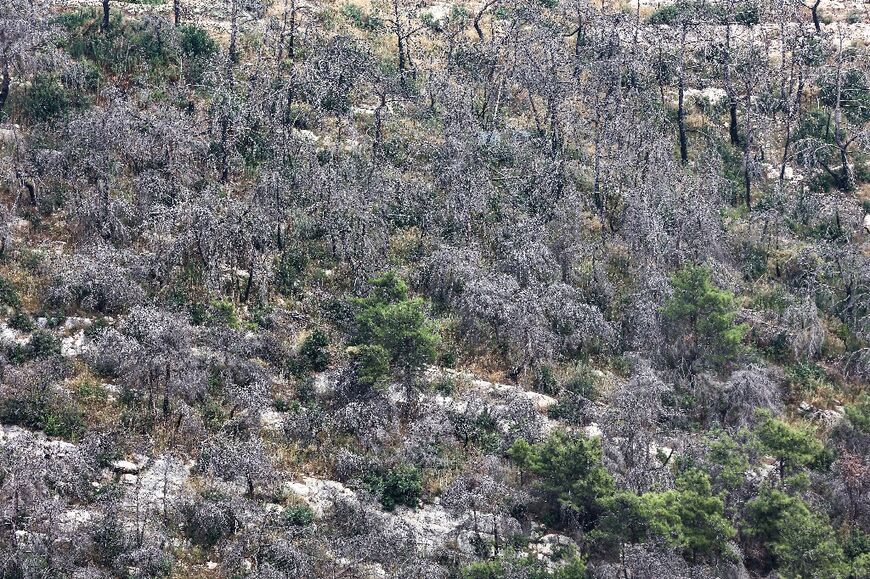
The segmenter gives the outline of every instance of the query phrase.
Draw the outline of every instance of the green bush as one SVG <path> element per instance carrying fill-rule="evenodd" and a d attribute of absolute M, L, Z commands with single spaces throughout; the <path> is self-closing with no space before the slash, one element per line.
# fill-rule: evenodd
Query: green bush
<path fill-rule="evenodd" d="M 839 104 L 848 119 L 857 124 L 867 122 L 870 118 L 870 89 L 864 75 L 859 69 L 847 69 L 838 77 L 833 74 L 821 80 L 820 99 L 824 105 L 833 110 Z"/>
<path fill-rule="evenodd" d="M 615 540 L 624 543 L 642 543 L 654 538 L 658 538 L 684 550 L 693 559 L 700 557 L 719 557 L 723 555 L 727 542 L 737 534 L 724 514 L 724 503 L 720 497 L 713 495 L 709 476 L 700 470 L 691 469 L 681 474 L 676 481 L 676 489 L 659 493 L 651 492 L 638 496 L 631 492 L 621 491 L 603 500 L 605 512 L 594 534 L 599 540 L 611 541 Z"/>
<path fill-rule="evenodd" d="M 598 384 L 599 380 L 590 367 L 584 364 L 579 364 L 564 384 L 565 389 L 577 395 L 590 400 L 595 400 L 598 396 Z"/>
<path fill-rule="evenodd" d="M 278 259 L 275 268 L 275 282 L 278 292 L 287 297 L 291 297 L 297 295 L 301 288 L 301 281 L 308 262 L 307 256 L 301 251 L 295 248 L 287 248 Z"/>
<path fill-rule="evenodd" d="M 0 276 L 0 303 L 7 306 L 18 307 L 20 306 L 20 297 L 17 290 L 14 285 L 4 277 Z"/>
<path fill-rule="evenodd" d="M 539 369 L 534 378 L 533 387 L 535 391 L 550 395 L 557 394 L 559 386 L 552 367 L 548 365 L 542 365 Z"/>
<path fill-rule="evenodd" d="M 558 430 L 542 443 L 531 445 L 523 439 L 517 440 L 508 452 L 509 456 L 522 471 L 532 474 L 537 478 L 535 485 L 543 495 L 550 514 L 557 514 L 566 509 L 574 513 L 586 527 L 590 527 L 601 513 L 601 499 L 613 493 L 613 480 L 601 464 L 601 449 L 598 440 L 579 436 L 572 436 Z"/>
<path fill-rule="evenodd" d="M 668 323 L 667 334 L 677 347 L 677 362 L 692 367 L 696 362 L 708 360 L 715 366 L 722 366 L 737 356 L 748 328 L 745 324 L 735 324 L 736 310 L 735 298 L 730 292 L 716 288 L 711 282 L 709 269 L 704 266 L 687 265 L 673 275 L 671 281 L 674 291 L 673 295 L 666 303 L 663 312 Z"/>
<path fill-rule="evenodd" d="M 342 14 L 356 27 L 362 30 L 373 32 L 377 31 L 383 28 L 383 23 L 377 15 L 371 12 L 367 12 L 357 5 L 348 3 L 343 5 L 341 9 Z"/>
<path fill-rule="evenodd" d="M 26 354 L 29 359 L 35 359 L 49 357 L 60 353 L 60 342 L 58 338 L 50 332 L 42 330 L 37 330 L 31 336 L 26 347 Z"/>
<path fill-rule="evenodd" d="M 786 367 L 786 375 L 788 382 L 789 389 L 800 397 L 812 395 L 819 391 L 832 388 L 827 372 L 820 366 L 813 362 L 801 362 Z"/>
<path fill-rule="evenodd" d="M 583 426 L 587 423 L 590 415 L 591 407 L 589 400 L 580 395 L 569 392 L 564 392 L 555 404 L 549 407 L 547 411 L 549 418 L 556 420 L 562 420 L 572 425 Z"/>
<path fill-rule="evenodd" d="M 382 503 L 387 510 L 392 510 L 395 505 L 405 505 L 411 507 L 416 507 L 422 490 L 422 479 L 420 471 L 415 467 L 407 465 L 401 465 L 389 471 L 384 479 Z"/>
<path fill-rule="evenodd" d="M 726 543 L 737 534 L 724 515 L 724 503 L 720 497 L 712 495 L 710 480 L 708 475 L 696 469 L 692 469 L 682 474 L 676 481 L 676 490 L 652 495 L 651 500 L 655 508 L 662 508 L 655 520 L 662 537 L 671 537 L 680 546 L 687 550 L 692 558 L 714 554 L 723 556 Z M 678 521 L 675 527 L 668 529 L 672 521 Z"/>
<path fill-rule="evenodd" d="M 64 86 L 59 79 L 51 75 L 40 75 L 35 78 L 30 86 L 25 92 L 21 103 L 23 114 L 33 121 L 45 121 L 55 117 L 62 116 L 85 103 L 82 99 Z"/>
<path fill-rule="evenodd" d="M 0 399 L 0 422 L 43 431 L 46 435 L 59 437 L 68 440 L 76 440 L 84 433 L 86 426 L 81 410 L 69 400 L 64 400 L 51 393 L 24 394 Z"/>
<path fill-rule="evenodd" d="M 760 442 L 777 460 L 779 464 L 780 478 L 784 479 L 799 469 L 808 466 L 819 458 L 823 454 L 824 446 L 810 429 L 800 426 L 791 426 L 780 420 L 775 418 L 768 411 L 759 411 L 760 423 L 756 430 L 756 434 Z"/>
<path fill-rule="evenodd" d="M 870 395 L 865 393 L 861 395 L 857 401 L 853 404 L 846 406 L 845 411 L 846 416 L 854 428 L 866 434 L 870 434 Z"/>
<path fill-rule="evenodd" d="M 24 332 L 31 331 L 36 327 L 31 316 L 25 312 L 17 311 L 9 318 L 8 325 L 12 328 Z"/>
<path fill-rule="evenodd" d="M 52 407 L 43 413 L 41 426 L 46 435 L 59 437 L 69 440 L 76 440 L 84 432 L 86 427 L 83 415 L 77 407 L 66 405 Z"/>
<path fill-rule="evenodd" d="M 513 577 L 522 577 L 530 579 L 585 579 L 587 576 L 585 559 L 576 555 L 576 553 L 570 553 L 562 558 L 562 564 L 551 568 L 544 562 L 531 557 L 515 557 L 513 552 L 509 551 L 495 560 L 483 561 L 477 561 L 462 568 L 459 572 L 459 579 L 505 579 Z"/>
<path fill-rule="evenodd" d="M 419 469 L 411 465 L 401 464 L 388 470 L 384 473 L 371 473 L 363 477 L 363 481 L 370 490 L 380 495 L 380 499 L 384 508 L 391 511 L 398 505 L 404 505 L 413 508 L 417 506 L 419 498 L 422 492 L 422 477 Z"/>
<path fill-rule="evenodd" d="M 211 56 L 218 51 L 218 45 L 210 36 L 207 31 L 197 26 L 191 25 L 185 25 L 178 28 L 178 36 L 180 49 L 185 56 L 195 58 Z"/>
<path fill-rule="evenodd" d="M 329 343 L 329 337 L 322 331 L 318 329 L 306 337 L 301 346 L 299 352 L 299 357 L 301 364 L 305 369 L 317 372 L 322 372 L 328 368 L 330 361 L 330 354 L 328 349 Z"/>
<path fill-rule="evenodd" d="M 761 542 L 772 558 L 774 566 L 786 577 L 845 577 L 848 571 L 843 552 L 830 525 L 818 515 L 813 513 L 802 500 L 768 487 L 746 505 L 746 520 L 742 531 L 747 537 Z"/>
<path fill-rule="evenodd" d="M 213 326 L 222 325 L 237 329 L 240 327 L 240 321 L 236 312 L 235 306 L 230 300 L 214 300 L 209 304 L 197 303 L 193 303 L 189 305 L 188 309 L 190 313 L 191 323 L 194 325 L 209 325 Z"/>
<path fill-rule="evenodd" d="M 381 383 L 390 373 L 390 356 L 388 351 L 381 346 L 364 344 L 364 345 L 349 348 L 348 352 L 351 358 L 357 379 L 359 383 L 369 387 L 375 386 Z"/>
<path fill-rule="evenodd" d="M 218 493 L 206 493 L 194 500 L 183 504 L 181 508 L 181 514 L 184 524 L 184 534 L 194 544 L 204 548 L 211 548 L 224 538 L 235 532 L 239 523 L 228 501 Z"/>
<path fill-rule="evenodd" d="M 163 19 L 123 19 L 120 14 L 113 14 L 108 31 L 101 30 L 100 15 L 95 11 L 77 13 L 58 20 L 68 31 L 61 43 L 74 59 L 90 61 L 98 70 L 118 75 L 129 75 L 141 72 L 150 77 L 162 77 L 178 64 L 178 56 L 171 41 L 173 31 Z"/>
<path fill-rule="evenodd" d="M 6 356 L 14 363 L 23 363 L 29 360 L 51 357 L 60 353 L 60 341 L 52 333 L 45 330 L 36 330 L 25 344 L 19 344 L 15 343 L 6 347 Z"/>
<path fill-rule="evenodd" d="M 306 526 L 312 523 L 314 519 L 314 514 L 311 508 L 305 505 L 294 505 L 285 508 L 282 514 L 282 517 L 285 524 L 291 526 Z"/>
<path fill-rule="evenodd" d="M 384 357 L 388 357 L 390 369 L 400 371 L 406 379 L 436 358 L 439 339 L 435 325 L 426 317 L 423 299 L 409 298 L 407 286 L 392 272 L 371 280 L 373 287 L 370 296 L 351 300 L 355 310 L 355 329 L 354 343 L 357 347 L 351 354 L 362 364 L 368 378 L 382 377 Z"/>
<path fill-rule="evenodd" d="M 652 25 L 671 25 L 677 20 L 680 15 L 681 9 L 678 5 L 668 5 L 660 8 L 655 11 L 648 17 L 647 22 Z"/>

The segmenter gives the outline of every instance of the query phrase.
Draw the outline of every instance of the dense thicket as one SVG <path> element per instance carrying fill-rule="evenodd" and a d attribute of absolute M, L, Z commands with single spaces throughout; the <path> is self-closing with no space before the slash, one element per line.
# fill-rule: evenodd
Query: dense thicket
<path fill-rule="evenodd" d="M 44 0 L 5 0 L 0 7 L 0 340 L 0 577 L 412 577 L 516 578 L 769 576 L 862 578 L 870 574 L 870 67 L 867 8 L 780 0 L 679 1 L 658 6 L 563 0 L 493 0 L 434 4 L 383 0 L 361 3 L 231 0 L 219 7 L 186 0 L 75 7 Z"/>

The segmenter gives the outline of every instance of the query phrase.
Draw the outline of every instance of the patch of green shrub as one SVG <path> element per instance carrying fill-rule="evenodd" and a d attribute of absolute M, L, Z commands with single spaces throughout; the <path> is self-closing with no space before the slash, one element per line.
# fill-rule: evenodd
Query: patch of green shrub
<path fill-rule="evenodd" d="M 436 358 L 439 338 L 435 325 L 426 317 L 423 299 L 409 298 L 407 285 L 391 272 L 370 281 L 373 286 L 370 296 L 352 300 L 352 305 L 356 308 L 354 342 L 357 346 L 356 352 L 352 353 L 363 365 L 369 377 L 383 377 L 383 361 L 387 357 L 390 369 L 398 370 L 407 378 Z"/>
<path fill-rule="evenodd" d="M 384 473 L 370 473 L 363 477 L 364 484 L 373 492 L 379 495 L 383 508 L 391 512 L 397 505 L 403 505 L 413 508 L 417 506 L 419 498 L 422 492 L 422 476 L 420 470 L 412 465 L 401 464 L 388 470 Z"/>
<path fill-rule="evenodd" d="M 24 332 L 30 332 L 36 327 L 31 316 L 25 312 L 17 311 L 9 318 L 8 323 L 9 327 Z"/>
<path fill-rule="evenodd" d="M 284 509 L 282 516 L 284 523 L 290 526 L 306 526 L 312 523 L 314 519 L 314 513 L 311 508 L 305 505 L 293 505 Z"/>
<path fill-rule="evenodd" d="M 318 329 L 306 337 L 301 346 L 299 352 L 299 359 L 302 367 L 306 370 L 317 372 L 321 372 L 327 369 L 329 365 L 331 357 L 328 349 L 329 343 L 329 337 L 322 331 Z"/>
<path fill-rule="evenodd" d="M 674 292 L 662 311 L 668 322 L 667 333 L 676 347 L 676 363 L 690 367 L 696 363 L 706 361 L 716 366 L 722 366 L 736 357 L 741 352 L 743 340 L 748 330 L 748 325 L 735 323 L 737 308 L 733 294 L 713 286 L 710 270 L 706 266 L 688 265 L 675 272 L 671 280 Z"/>
<path fill-rule="evenodd" d="M 375 13 L 365 11 L 358 5 L 347 3 L 342 6 L 341 11 L 342 15 L 346 18 L 356 27 L 362 30 L 373 32 L 377 31 L 383 28 L 383 22 Z"/>
<path fill-rule="evenodd" d="M 20 307 L 20 297 L 17 290 L 14 285 L 14 284 L 4 277 L 0 276 L 0 304 L 1 304 L 13 307 Z"/>
<path fill-rule="evenodd" d="M 68 440 L 76 440 L 84 433 L 86 426 L 83 414 L 79 408 L 70 401 L 61 399 L 51 393 L 43 393 L 36 395 L 11 396 L 0 400 L 0 422 L 43 431 L 46 435 L 59 437 Z"/>

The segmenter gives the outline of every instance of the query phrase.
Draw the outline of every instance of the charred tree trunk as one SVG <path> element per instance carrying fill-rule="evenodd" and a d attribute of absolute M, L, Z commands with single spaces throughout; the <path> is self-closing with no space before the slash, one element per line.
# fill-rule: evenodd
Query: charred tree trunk
<path fill-rule="evenodd" d="M 237 44 L 238 28 L 238 0 L 231 0 L 231 10 L 230 35 L 228 52 L 230 64 L 235 64 L 238 60 Z"/>
<path fill-rule="evenodd" d="M 8 59 L 4 58 L 2 69 L 2 78 L 0 78 L 0 111 L 1 113 L 9 96 L 11 81 L 11 77 Z"/>
<path fill-rule="evenodd" d="M 295 44 L 296 22 L 296 2 L 293 0 L 291 3 L 289 27 L 289 35 L 287 47 L 288 51 L 288 56 L 291 60 L 295 59 Z"/>
<path fill-rule="evenodd" d="M 678 130 L 680 154 L 681 163 L 686 164 L 688 161 L 688 155 L 687 138 L 685 124 L 684 93 L 684 80 L 682 71 L 681 70 L 678 82 Z"/>
<path fill-rule="evenodd" d="M 685 46 L 687 30 L 685 24 L 683 24 L 681 34 L 680 60 L 678 82 L 678 109 L 677 114 L 679 139 L 680 157 L 682 163 L 687 165 L 688 159 L 688 150 L 685 123 L 684 93 L 685 83 Z"/>
<path fill-rule="evenodd" d="M 795 116 L 795 108 L 799 111 L 801 98 L 803 93 L 803 76 L 799 72 L 795 103 L 794 107 L 789 105 L 786 122 L 785 132 L 786 132 L 780 169 L 779 178 L 781 184 L 785 178 L 786 164 L 789 157 L 792 140 L 792 126 Z"/>
<path fill-rule="evenodd" d="M 110 23 L 110 0 L 102 0 L 102 17 L 101 30 L 105 32 L 109 29 Z"/>
<path fill-rule="evenodd" d="M 247 304 L 250 294 L 253 283 L 255 272 L 255 263 L 252 258 L 251 264 L 249 269 L 249 273 L 245 288 L 244 293 L 242 297 L 242 302 Z"/>
<path fill-rule="evenodd" d="M 813 22 L 816 32 L 819 33 L 821 32 L 820 19 L 819 20 L 818 10 L 821 0 L 816 0 L 814 4 L 810 8 Z"/>
<path fill-rule="evenodd" d="M 731 27 L 729 23 L 726 27 L 726 39 L 724 53 L 723 57 L 724 61 L 724 69 L 723 74 L 729 107 L 729 130 L 730 142 L 732 146 L 738 146 L 739 140 L 737 110 L 737 101 L 731 78 L 731 48 L 730 44 L 731 36 Z"/>
<path fill-rule="evenodd" d="M 743 171 L 744 193 L 745 202 L 747 209 L 751 209 L 751 177 L 750 173 L 751 165 L 751 117 L 749 107 L 750 104 L 748 96 L 746 99 L 745 122 L 745 133 L 743 137 Z"/>
<path fill-rule="evenodd" d="M 498 2 L 498 0 L 488 0 L 480 9 L 476 14 L 473 20 L 473 26 L 478 37 L 481 41 L 485 39 L 483 31 L 481 27 L 481 21 L 484 15 L 487 10 Z"/>

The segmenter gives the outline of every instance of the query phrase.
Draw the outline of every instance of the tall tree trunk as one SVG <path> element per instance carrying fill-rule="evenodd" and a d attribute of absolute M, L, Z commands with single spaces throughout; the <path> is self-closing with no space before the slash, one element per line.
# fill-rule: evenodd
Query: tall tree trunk
<path fill-rule="evenodd" d="M 748 138 L 744 146 L 743 162 L 744 166 L 744 189 L 745 201 L 747 209 L 751 209 L 751 189 L 750 166 L 750 156 Z"/>
<path fill-rule="evenodd" d="M 678 82 L 678 126 L 680 154 L 681 162 L 685 165 L 688 161 L 687 138 L 685 124 L 684 91 L 685 77 L 685 46 L 687 30 L 686 24 L 683 24 L 681 34 L 680 60 Z"/>
<path fill-rule="evenodd" d="M 8 59 L 4 55 L 4 59 L 2 69 L 2 78 L 0 78 L 0 112 L 2 112 L 9 95 L 11 82 L 11 78 Z"/>
<path fill-rule="evenodd" d="M 397 25 L 397 29 L 396 34 L 397 34 L 398 54 L 398 65 L 400 78 L 400 82 L 404 84 L 405 80 L 406 61 L 405 52 L 405 46 L 403 37 Z"/>
<path fill-rule="evenodd" d="M 678 85 L 678 128 L 679 138 L 680 158 L 682 163 L 685 164 L 688 162 L 687 139 L 685 124 L 684 93 L 684 79 L 682 69 L 679 74 Z"/>
<path fill-rule="evenodd" d="M 745 201 L 747 209 L 751 209 L 751 178 L 750 174 L 751 158 L 751 124 L 750 103 L 748 95 L 746 98 L 745 119 L 745 133 L 743 137 L 743 170 L 744 191 Z M 752 94 L 748 86 L 747 88 L 747 94 Z"/>
<path fill-rule="evenodd" d="M 288 47 L 288 56 L 291 60 L 295 59 L 295 43 L 296 21 L 296 1 L 292 0 L 291 2 Z"/>
<path fill-rule="evenodd" d="M 795 116 L 795 110 L 799 113 L 803 90 L 803 76 L 802 71 L 798 71 L 798 81 L 794 106 L 790 103 L 788 107 L 786 123 L 786 133 L 780 170 L 779 180 L 781 185 L 785 177 L 786 163 L 789 157 L 792 138 L 792 126 Z"/>
<path fill-rule="evenodd" d="M 481 27 L 481 21 L 486 11 L 492 6 L 496 4 L 499 0 L 487 0 L 476 14 L 473 20 L 473 26 L 478 37 L 480 41 L 484 40 L 484 35 L 483 31 Z"/>
<path fill-rule="evenodd" d="M 814 4 L 810 8 L 813 22 L 816 32 L 820 34 L 821 30 L 820 21 L 818 13 L 818 8 L 820 4 L 821 0 L 816 0 Z"/>
<path fill-rule="evenodd" d="M 724 58 L 724 69 L 723 74 L 729 107 L 729 133 L 731 145 L 736 147 L 739 143 L 738 123 L 737 114 L 737 100 L 731 78 L 731 28 L 730 23 L 726 27 L 726 38 Z"/>
<path fill-rule="evenodd" d="M 238 25 L 238 0 L 230 0 L 231 4 L 230 17 L 231 17 L 230 28 L 230 36 L 228 52 L 229 56 L 229 64 L 235 64 L 238 60 L 237 47 Z"/>
<path fill-rule="evenodd" d="M 173 0 L 173 8 L 174 26 L 176 27 L 180 26 L 181 12 L 180 0 Z"/>
<path fill-rule="evenodd" d="M 110 0 L 102 0 L 102 17 L 101 30 L 105 32 L 109 29 L 110 21 Z"/>
<path fill-rule="evenodd" d="M 737 112 L 737 102 L 735 97 L 729 97 L 729 131 L 730 141 L 733 146 L 739 145 L 739 140 Z"/>
<path fill-rule="evenodd" d="M 247 303 L 253 283 L 254 276 L 255 272 L 255 263 L 252 258 L 251 264 L 249 268 L 249 274 L 242 299 L 242 303 Z"/>
<path fill-rule="evenodd" d="M 834 141 L 839 150 L 840 158 L 842 166 L 838 179 L 841 190 L 847 191 L 854 188 L 854 177 L 848 162 L 847 150 L 850 142 L 848 139 L 844 139 L 842 128 L 842 109 L 843 89 L 842 58 L 843 48 L 841 39 L 840 53 L 837 64 L 837 87 L 836 100 L 834 114 L 834 128 L 833 133 Z"/>

